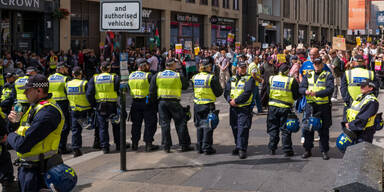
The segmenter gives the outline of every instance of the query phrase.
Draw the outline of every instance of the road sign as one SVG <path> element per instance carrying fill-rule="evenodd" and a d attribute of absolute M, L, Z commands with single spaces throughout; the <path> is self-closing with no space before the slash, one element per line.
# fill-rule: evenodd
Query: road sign
<path fill-rule="evenodd" d="M 142 20 L 142 0 L 101 0 L 100 3 L 100 31 L 116 31 L 135 32 L 139 32 L 141 28 Z"/>

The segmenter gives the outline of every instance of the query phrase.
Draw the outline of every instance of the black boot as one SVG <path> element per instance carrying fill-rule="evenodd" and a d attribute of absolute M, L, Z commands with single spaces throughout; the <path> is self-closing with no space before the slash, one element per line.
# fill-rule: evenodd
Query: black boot
<path fill-rule="evenodd" d="M 303 160 L 304 159 L 308 158 L 312 156 L 312 154 L 310 150 L 306 151 L 302 156 Z"/>
<path fill-rule="evenodd" d="M 188 146 L 182 146 L 181 148 L 181 152 L 185 152 L 192 151 L 195 149 L 191 146 L 187 145 Z"/>
<path fill-rule="evenodd" d="M 73 156 L 74 158 L 78 157 L 82 155 L 82 153 L 80 149 L 74 149 L 73 151 L 74 155 Z"/>
<path fill-rule="evenodd" d="M 19 188 L 18 182 L 14 181 L 6 181 L 1 183 L 2 187 L 2 192 L 18 192 L 20 191 Z"/>
<path fill-rule="evenodd" d="M 146 142 L 145 151 L 148 152 L 155 151 L 159 149 L 159 146 L 158 145 L 154 145 L 150 142 L 148 142 L 147 144 Z"/>
<path fill-rule="evenodd" d="M 95 137 L 94 142 L 92 147 L 93 149 L 97 149 L 100 150 L 101 149 L 100 142 L 98 137 Z"/>
<path fill-rule="evenodd" d="M 72 153 L 72 150 L 68 149 L 65 147 L 61 148 L 60 147 L 58 152 L 61 154 L 67 154 Z"/>
<path fill-rule="evenodd" d="M 330 158 L 327 153 L 328 152 L 322 152 L 322 156 L 323 160 L 329 160 Z"/>
<path fill-rule="evenodd" d="M 138 149 L 138 143 L 134 142 L 132 142 L 132 151 L 137 151 Z"/>
<path fill-rule="evenodd" d="M 247 152 L 243 150 L 239 150 L 239 159 L 243 159 L 247 158 Z"/>

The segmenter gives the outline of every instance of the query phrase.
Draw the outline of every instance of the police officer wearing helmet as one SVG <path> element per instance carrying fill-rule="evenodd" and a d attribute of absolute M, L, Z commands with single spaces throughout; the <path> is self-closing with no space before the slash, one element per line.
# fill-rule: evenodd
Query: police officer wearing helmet
<path fill-rule="evenodd" d="M 18 158 L 15 165 L 19 166 L 18 171 L 18 179 L 20 183 L 21 191 L 36 192 L 47 187 L 44 183 L 43 174 L 52 167 L 63 163 L 60 155 L 58 155 L 59 143 L 65 119 L 63 112 L 53 99 L 51 94 L 48 93 L 49 87 L 49 82 L 45 76 L 39 74 L 30 78 L 27 84 L 21 89 L 24 89 L 30 106 L 26 113 L 22 115 L 21 120 L 17 120 L 19 115 L 14 111 L 11 111 L 8 118 L 11 123 L 10 125 L 17 128 L 16 132 L 9 133 L 7 140 L 10 146 L 16 150 Z"/>
<path fill-rule="evenodd" d="M 117 105 L 119 90 L 119 77 L 116 75 L 110 73 L 111 68 L 111 64 L 108 62 L 103 62 L 100 67 L 101 73 L 96 75 L 89 81 L 86 96 L 89 102 L 92 106 L 96 108 L 96 117 L 99 130 L 100 143 L 104 153 L 105 154 L 110 152 L 108 127 L 109 125 L 107 120 L 112 116 L 117 113 Z M 119 124 L 112 122 L 114 142 L 116 146 L 116 151 L 120 151 L 120 143 Z"/>
<path fill-rule="evenodd" d="M 52 99 L 56 101 L 56 102 L 60 107 L 65 117 L 65 123 L 60 141 L 60 145 L 59 150 L 61 154 L 67 154 L 71 152 L 71 151 L 67 149 L 66 144 L 67 144 L 67 140 L 70 130 L 70 123 L 69 102 L 67 96 L 67 94 L 65 88 L 66 83 L 69 81 L 68 73 L 68 69 L 69 67 L 64 63 L 59 63 L 56 69 L 56 73 L 53 74 L 48 77 L 49 85 L 50 83 L 49 89 L 49 93 L 53 94 L 52 95 Z"/>
<path fill-rule="evenodd" d="M 350 130 L 356 134 L 356 143 L 365 142 L 372 143 L 374 135 L 376 131 L 375 122 L 376 114 L 379 108 L 379 103 L 375 95 L 375 92 L 377 88 L 375 83 L 372 80 L 366 79 L 361 82 L 360 87 L 360 92 L 361 94 L 357 96 L 356 100 L 353 101 L 350 108 L 347 109 L 346 114 L 346 120 L 345 127 Z"/>
<path fill-rule="evenodd" d="M 223 88 L 221 87 L 219 79 L 217 77 L 210 73 L 212 70 L 212 64 L 208 58 L 203 58 L 200 62 L 200 72 L 192 77 L 192 81 L 194 88 L 194 123 L 197 129 L 197 149 L 199 153 L 204 153 L 207 155 L 213 154 L 217 151 L 212 147 L 213 141 L 213 128 L 208 123 L 208 115 L 215 110 L 215 105 L 216 97 L 221 96 L 223 92 Z"/>
<path fill-rule="evenodd" d="M 360 95 L 360 83 L 365 79 L 367 79 L 372 80 L 376 87 L 379 87 L 379 83 L 376 77 L 374 72 L 367 69 L 366 68 L 364 64 L 364 60 L 363 56 L 359 55 L 355 56 L 356 61 L 354 65 L 354 68 L 346 71 L 341 80 L 341 85 L 340 90 L 344 101 L 347 109 L 348 108 L 349 108 L 353 101 L 356 100 L 358 95 Z M 377 96 L 378 96 L 379 91 L 375 90 L 373 93 Z"/>
<path fill-rule="evenodd" d="M 30 76 L 36 75 L 37 74 L 36 70 L 37 71 L 35 67 L 31 66 L 27 68 L 26 71 L 27 74 L 23 76 L 20 76 L 15 82 L 15 87 L 17 96 L 16 97 L 17 103 L 20 103 L 23 107 L 24 108 L 23 111 L 26 110 L 29 106 L 29 104 L 26 95 L 24 94 L 24 90 L 20 89 L 22 87 L 26 84 Z"/>
<path fill-rule="evenodd" d="M 132 150 L 137 151 L 138 149 L 138 145 L 141 135 L 141 128 L 143 120 L 145 125 L 143 139 L 146 144 L 145 151 L 150 152 L 159 149 L 159 146 L 152 144 L 157 127 L 157 114 L 156 103 L 152 102 L 149 98 L 149 91 L 152 75 L 149 71 L 150 67 L 148 61 L 144 58 L 138 58 L 136 61 L 136 65 L 138 66 L 138 70 L 130 74 L 128 82 L 133 100 L 130 111 L 132 122 L 132 127 L 131 131 L 132 139 Z"/>
<path fill-rule="evenodd" d="M 305 110 L 304 119 L 308 119 L 316 115 L 322 121 L 321 126 L 318 131 L 320 138 L 320 149 L 322 153 L 322 157 L 325 161 L 329 159 L 328 153 L 329 149 L 329 129 L 332 124 L 331 106 L 330 99 L 334 90 L 334 79 L 331 73 L 325 70 L 324 69 L 324 64 L 320 58 L 316 58 L 313 62 L 315 70 L 311 72 L 304 76 L 299 89 L 299 93 L 306 96 L 307 104 Z M 304 132 L 303 132 L 305 139 L 303 146 L 305 148 L 305 152 L 302 156 L 302 158 L 307 158 L 312 156 L 311 149 L 313 148 L 314 134 L 314 130 L 304 126 Z"/>
<path fill-rule="evenodd" d="M 274 156 L 279 142 L 279 133 L 281 129 L 282 135 L 283 150 L 285 154 L 285 157 L 293 156 L 294 154 L 292 146 L 291 133 L 286 127 L 286 121 L 289 113 L 292 113 L 291 108 L 293 105 L 294 101 L 298 99 L 299 95 L 298 91 L 299 87 L 297 82 L 294 77 L 286 76 L 289 72 L 289 65 L 284 64 L 279 67 L 279 74 L 274 76 L 270 76 L 269 83 L 270 87 L 268 88 L 269 94 L 269 106 L 268 110 L 267 123 L 267 132 L 270 137 L 268 148 Z"/>
<path fill-rule="evenodd" d="M 2 93 L 1 97 L 0 106 L 1 107 L 3 112 L 7 114 L 9 114 L 9 113 L 11 110 L 16 98 L 16 94 L 15 85 L 14 83 L 17 78 L 15 74 L 13 73 L 8 73 L 4 76 L 6 77 L 6 82 L 3 89 L 2 88 Z"/>
<path fill-rule="evenodd" d="M 71 120 L 72 142 L 72 147 L 75 158 L 82 155 L 81 149 L 82 145 L 82 138 L 81 134 L 84 124 L 87 124 L 87 113 L 91 111 L 91 106 L 86 97 L 87 84 L 88 82 L 87 80 L 83 80 L 83 74 L 81 69 L 79 66 L 75 66 L 72 71 L 72 75 L 74 79 L 66 83 L 65 87 L 71 110 Z"/>
<path fill-rule="evenodd" d="M 178 72 L 175 71 L 177 66 L 176 59 L 168 59 L 166 62 L 166 70 L 165 70 L 154 75 L 151 81 L 150 86 L 150 98 L 154 99 L 156 98 L 158 99 L 159 123 L 162 129 L 162 142 L 163 148 L 166 153 L 169 153 L 172 145 L 171 132 L 170 134 L 171 129 L 170 124 L 172 118 L 175 123 L 175 125 L 179 140 L 179 143 L 181 147 L 181 152 L 185 152 L 193 150 L 193 147 L 190 146 L 191 142 L 187 126 L 186 114 L 183 109 L 180 103 L 181 95 L 182 90 L 188 89 L 189 84 L 188 80 Z"/>
<path fill-rule="evenodd" d="M 251 110 L 250 106 L 252 102 L 254 86 L 255 86 L 255 81 L 252 77 L 247 74 L 247 64 L 243 61 L 239 61 L 237 68 L 236 75 L 232 76 L 226 85 L 224 93 L 225 98 L 230 105 L 230 124 L 232 129 L 236 147 L 232 152 L 232 155 L 239 155 L 239 159 L 243 159 L 247 158 L 247 152 L 249 133 L 249 129 L 251 128 L 252 118 Z"/>

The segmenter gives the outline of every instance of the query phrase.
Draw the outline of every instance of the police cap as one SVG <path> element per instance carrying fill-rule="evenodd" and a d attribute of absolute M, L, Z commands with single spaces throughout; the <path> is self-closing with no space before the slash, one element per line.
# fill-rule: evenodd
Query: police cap
<path fill-rule="evenodd" d="M 238 63 L 238 67 L 242 68 L 243 67 L 247 67 L 247 65 L 245 61 L 241 61 Z"/>
<path fill-rule="evenodd" d="M 313 64 L 321 64 L 322 63 L 322 59 L 320 58 L 316 58 L 313 60 Z"/>
<path fill-rule="evenodd" d="M 13 73 L 8 73 L 4 76 L 7 78 L 9 78 L 15 76 L 15 73 L 11 72 Z"/>
<path fill-rule="evenodd" d="M 149 64 L 147 60 L 148 59 L 142 58 L 138 58 L 137 60 L 136 58 L 136 63 L 139 67 L 140 66 L 144 65 Z"/>
<path fill-rule="evenodd" d="M 375 83 L 371 80 L 369 79 L 365 79 L 361 82 L 360 86 L 362 87 L 369 86 L 375 88 L 376 88 L 376 87 Z"/>
<path fill-rule="evenodd" d="M 170 60 L 169 58 L 166 62 L 166 65 L 169 66 L 170 66 L 176 63 L 176 60 L 172 58 Z"/>
<path fill-rule="evenodd" d="M 283 73 L 289 70 L 289 66 L 286 64 L 282 64 L 279 68 L 279 72 L 282 72 Z"/>
<path fill-rule="evenodd" d="M 204 58 L 200 60 L 200 64 L 203 66 L 211 66 L 212 63 L 211 63 L 209 58 Z"/>
<path fill-rule="evenodd" d="M 21 89 L 26 89 L 24 90 L 31 88 L 49 88 L 49 82 L 47 78 L 43 75 L 39 74 L 36 75 L 29 78 L 27 84 L 26 82 L 25 86 L 18 88 Z"/>
<path fill-rule="evenodd" d="M 60 62 L 57 66 L 57 68 L 61 68 L 65 67 L 69 68 L 69 67 L 66 62 Z"/>

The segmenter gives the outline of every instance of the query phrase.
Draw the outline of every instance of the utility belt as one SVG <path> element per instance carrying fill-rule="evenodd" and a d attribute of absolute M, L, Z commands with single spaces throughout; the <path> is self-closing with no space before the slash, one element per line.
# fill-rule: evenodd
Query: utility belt
<path fill-rule="evenodd" d="M 101 115 L 105 115 L 114 114 L 116 113 L 117 103 L 118 102 L 101 102 L 99 103 L 98 103 L 97 107 L 97 111 L 100 112 Z"/>
<path fill-rule="evenodd" d="M 137 102 L 142 103 L 147 101 L 147 99 L 145 98 L 133 98 L 133 100 L 132 98 L 133 102 Z"/>
<path fill-rule="evenodd" d="M 160 98 L 159 101 L 172 101 L 179 102 L 180 100 L 181 99 L 171 98 Z"/>
<path fill-rule="evenodd" d="M 30 161 L 24 160 L 19 158 L 15 160 L 14 165 L 20 167 L 22 167 L 30 169 L 35 168 L 39 169 L 41 173 L 45 173 L 45 172 L 53 167 L 54 167 L 63 163 L 63 160 L 61 155 L 60 154 L 56 154 L 51 157 L 47 159 L 44 159 L 44 155 L 40 153 L 39 158 L 41 160 L 34 162 L 36 161 Z"/>

